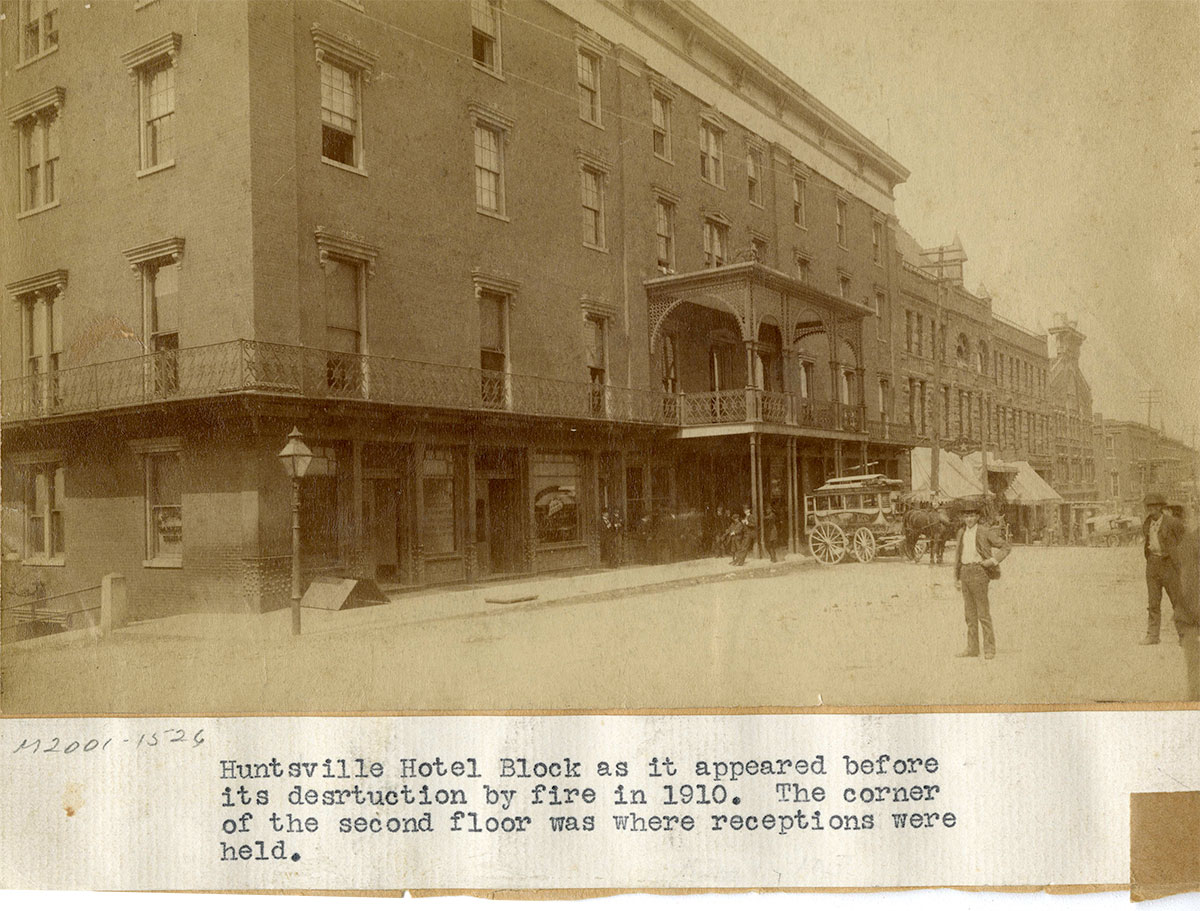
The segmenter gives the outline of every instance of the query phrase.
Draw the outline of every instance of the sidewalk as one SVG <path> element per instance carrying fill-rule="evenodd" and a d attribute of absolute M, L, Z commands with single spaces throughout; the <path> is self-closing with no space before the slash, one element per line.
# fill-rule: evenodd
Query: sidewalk
<path fill-rule="evenodd" d="M 302 635 L 306 638 L 367 633 L 412 624 L 425 624 L 508 613 L 535 611 L 554 606 L 609 600 L 729 580 L 776 576 L 818 565 L 812 557 L 786 553 L 777 564 L 765 559 L 750 558 L 745 566 L 733 567 L 727 557 L 701 559 L 670 564 L 641 565 L 568 574 L 533 576 L 445 588 L 413 590 L 393 594 L 387 603 L 334 611 L 302 609 Z M 113 632 L 110 641 L 187 640 L 240 641 L 287 639 L 292 635 L 290 609 L 261 614 L 233 613 L 193 613 L 140 622 Z M 4 645 L 15 652 L 70 646 L 101 641 L 94 631 L 85 630 Z"/>

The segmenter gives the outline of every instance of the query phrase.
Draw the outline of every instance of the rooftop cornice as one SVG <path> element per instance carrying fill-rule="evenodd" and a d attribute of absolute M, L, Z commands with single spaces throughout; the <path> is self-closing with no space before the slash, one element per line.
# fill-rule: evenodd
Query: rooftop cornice
<path fill-rule="evenodd" d="M 898 183 L 906 180 L 911 174 L 903 165 L 804 89 L 760 54 L 689 0 L 662 0 L 658 8 L 678 20 L 682 32 L 690 35 L 693 43 L 702 36 L 710 40 L 735 69 L 741 64 L 745 73 L 753 72 L 758 81 L 791 99 L 803 113 L 835 131 L 838 142 L 865 156 L 873 165 Z M 753 70 L 745 70 L 747 63 Z"/>

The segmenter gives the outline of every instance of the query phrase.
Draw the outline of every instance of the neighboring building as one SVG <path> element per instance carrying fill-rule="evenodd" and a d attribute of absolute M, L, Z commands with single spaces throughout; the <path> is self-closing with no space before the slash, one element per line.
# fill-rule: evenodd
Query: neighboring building
<path fill-rule="evenodd" d="M 986 448 L 991 459 L 1006 462 L 1026 461 L 1043 478 L 1049 477 L 1051 413 L 1047 390 L 1048 366 L 1047 336 L 1025 330 L 994 311 L 992 298 L 982 286 L 974 295 L 964 288 L 965 253 L 957 236 L 951 245 L 923 250 L 904 231 L 897 232 L 903 261 L 900 279 L 900 302 L 894 313 L 890 336 L 896 341 L 896 374 L 900 382 L 901 414 L 926 447 L 937 435 L 941 448 L 963 455 Z M 1051 518 L 1038 507 L 1011 509 L 1010 524 L 1023 535 L 1045 526 Z"/>
<path fill-rule="evenodd" d="M 1095 455 L 1101 486 L 1100 497 L 1110 511 L 1133 515 L 1141 515 L 1145 495 L 1152 492 L 1163 494 L 1170 503 L 1184 506 L 1193 518 L 1196 514 L 1198 483 L 1200 479 L 1200 452 L 1154 428 L 1142 423 L 1101 418 L 1097 416 L 1095 427 Z"/>
<path fill-rule="evenodd" d="M 831 474 L 896 469 L 913 436 L 896 411 L 890 333 L 900 308 L 892 193 L 905 168 L 691 3 L 410 3 L 328 0 L 244 4 L 154 0 L 84 4 L 4 2 L 2 106 L 11 126 L 1 145 L 8 197 L 0 266 L 7 282 L 2 336 L 4 496 L 21 510 L 16 555 L 54 592 L 96 584 L 103 573 L 124 573 L 136 615 L 280 604 L 288 590 L 291 521 L 288 483 L 275 456 L 295 424 L 317 455 L 302 486 L 301 522 L 305 575 L 330 570 L 414 585 L 595 565 L 603 509 L 620 511 L 636 540 L 651 540 L 653 527 L 715 505 L 774 505 L 790 547 L 799 547 L 804 494 Z"/>
<path fill-rule="evenodd" d="M 1055 353 L 1049 376 L 1049 396 L 1054 408 L 1053 419 L 1053 463 L 1050 483 L 1065 501 L 1060 507 L 1060 524 L 1064 541 L 1080 541 L 1084 533 L 1083 521 L 1102 506 L 1097 479 L 1093 434 L 1093 413 L 1091 389 L 1080 367 L 1079 358 L 1081 348 L 1086 336 L 1078 330 L 1076 320 L 1067 321 L 1064 314 L 1056 314 L 1057 323 L 1048 330 L 1055 341 Z"/>

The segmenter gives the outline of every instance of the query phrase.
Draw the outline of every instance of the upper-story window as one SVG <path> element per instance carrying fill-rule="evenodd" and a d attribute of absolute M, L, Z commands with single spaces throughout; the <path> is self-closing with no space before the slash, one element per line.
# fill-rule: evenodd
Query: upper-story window
<path fill-rule="evenodd" d="M 989 350 L 986 341 L 980 340 L 977 351 L 977 372 L 985 376 L 988 372 Z"/>
<path fill-rule="evenodd" d="M 476 122 L 474 129 L 476 206 L 479 212 L 503 215 L 505 212 L 504 141 L 505 136 L 504 131 L 490 124 Z"/>
<path fill-rule="evenodd" d="M 57 12 L 58 0 L 19 0 L 20 58 L 24 63 L 56 49 L 58 44 Z"/>
<path fill-rule="evenodd" d="M 877 221 L 872 221 L 872 261 L 876 264 L 882 264 L 883 225 Z"/>
<path fill-rule="evenodd" d="M 657 265 L 660 272 L 666 273 L 673 272 L 675 267 L 675 205 L 669 199 L 659 198 L 656 201 L 656 233 Z"/>
<path fill-rule="evenodd" d="M 39 461 L 21 465 L 22 496 L 21 501 L 24 520 L 22 558 L 24 562 L 38 564 L 50 563 L 61 564 L 65 553 L 65 534 L 63 514 L 64 487 L 65 473 L 58 453 L 39 454 Z"/>
<path fill-rule="evenodd" d="M 655 90 L 652 94 L 652 116 L 653 150 L 655 155 L 668 161 L 672 158 L 671 141 L 671 120 L 672 108 L 671 99 L 661 92 Z"/>
<path fill-rule="evenodd" d="M 596 168 L 584 165 L 581 169 L 582 209 L 583 223 L 583 241 L 586 246 L 604 249 L 606 245 L 605 222 L 605 174 Z"/>
<path fill-rule="evenodd" d="M 58 270 L 8 285 L 7 289 L 16 299 L 20 307 L 20 336 L 23 378 L 19 386 L 14 388 L 11 405 L 24 412 L 33 414 L 52 409 L 61 403 L 59 368 L 63 338 L 62 311 L 59 300 L 66 286 L 66 271 Z"/>
<path fill-rule="evenodd" d="M 321 156 L 323 162 L 365 173 L 364 135 L 362 121 L 364 84 L 368 79 L 378 56 L 347 40 L 314 25 L 311 30 L 320 72 L 321 142 Z"/>
<path fill-rule="evenodd" d="M 600 125 L 601 115 L 600 73 L 601 67 L 599 55 L 589 49 L 577 48 L 577 82 L 580 117 L 591 124 Z"/>
<path fill-rule="evenodd" d="M 589 313 L 585 316 L 586 344 L 586 354 L 591 388 L 590 393 L 590 410 L 593 415 L 600 416 L 607 414 L 607 397 L 605 389 L 607 384 L 608 362 L 607 317 L 601 314 Z"/>
<path fill-rule="evenodd" d="M 471 0 L 472 54 L 474 63 L 487 71 L 498 74 L 501 70 L 501 24 L 499 6 L 496 0 Z"/>
<path fill-rule="evenodd" d="M 793 176 L 792 183 L 793 207 L 793 223 L 799 227 L 806 227 L 806 202 L 807 180 L 800 176 Z"/>
<path fill-rule="evenodd" d="M 11 108 L 6 112 L 10 122 L 17 131 L 19 179 L 19 212 L 29 214 L 55 205 L 59 197 L 58 175 L 59 149 L 59 115 L 65 95 L 64 88 L 55 87 Z"/>
<path fill-rule="evenodd" d="M 810 258 L 798 252 L 795 256 L 795 268 L 796 278 L 801 282 L 805 284 L 811 284 L 811 262 Z"/>
<path fill-rule="evenodd" d="M 913 353 L 914 339 L 914 312 L 906 309 L 905 314 L 906 319 L 905 324 L 905 350 L 909 353 Z"/>
<path fill-rule="evenodd" d="M 679 392 L 676 352 L 676 341 L 674 335 L 664 334 L 662 338 L 660 357 L 661 379 L 663 393 L 673 394 Z"/>
<path fill-rule="evenodd" d="M 752 146 L 748 149 L 747 160 L 747 177 L 748 197 L 750 202 L 761 207 L 763 203 L 763 154 L 760 148 Z"/>
<path fill-rule="evenodd" d="M 361 149 L 359 105 L 359 81 L 356 73 L 346 68 L 327 61 L 321 61 L 321 74 L 322 158 L 352 167 L 359 167 Z"/>
<path fill-rule="evenodd" d="M 140 286 L 144 351 L 148 355 L 147 392 L 157 396 L 168 396 L 178 393 L 180 386 L 179 351 L 180 309 L 180 263 L 184 248 L 184 239 L 176 237 L 170 237 L 128 249 L 122 252 L 138 275 Z"/>
<path fill-rule="evenodd" d="M 758 236 L 751 236 L 751 250 L 753 254 L 755 262 L 767 264 L 769 253 L 769 243 L 766 238 Z"/>
<path fill-rule="evenodd" d="M 139 124 L 139 174 L 163 169 L 174 164 L 176 147 L 175 132 L 175 99 L 176 65 L 182 39 L 178 33 L 169 33 L 124 55 L 121 60 L 136 78 L 138 90 Z"/>
<path fill-rule="evenodd" d="M 720 187 L 724 187 L 723 170 L 723 148 L 724 132 L 716 125 L 708 121 L 702 121 L 700 127 L 700 169 L 701 177 L 706 181 Z"/>
<path fill-rule="evenodd" d="M 711 218 L 704 221 L 703 230 L 705 266 L 710 268 L 724 265 L 727 259 L 728 241 L 728 225 Z"/>
<path fill-rule="evenodd" d="M 847 202 L 840 198 L 836 200 L 835 222 L 837 243 L 844 248 L 847 244 Z"/>

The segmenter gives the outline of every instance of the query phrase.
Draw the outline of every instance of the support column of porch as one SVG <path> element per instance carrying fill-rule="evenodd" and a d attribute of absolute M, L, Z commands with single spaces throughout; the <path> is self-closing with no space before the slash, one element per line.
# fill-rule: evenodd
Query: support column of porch
<path fill-rule="evenodd" d="M 764 517 L 762 506 L 760 478 L 760 446 L 758 434 L 752 432 L 749 436 L 750 458 L 750 497 L 751 511 L 756 520 L 755 534 L 756 556 L 761 557 L 763 553 L 762 525 Z"/>
<path fill-rule="evenodd" d="M 799 546 L 803 546 L 805 524 L 803 520 L 804 498 L 811 487 L 811 479 L 809 475 L 809 467 L 807 459 L 801 456 L 799 465 L 798 514 L 798 530 Z"/>
<path fill-rule="evenodd" d="M 794 438 L 788 437 L 786 447 L 787 479 L 787 504 L 788 552 L 797 552 L 797 528 L 796 451 L 796 442 Z"/>
<path fill-rule="evenodd" d="M 842 477 L 844 473 L 844 458 L 842 440 L 834 440 L 834 477 Z"/>

